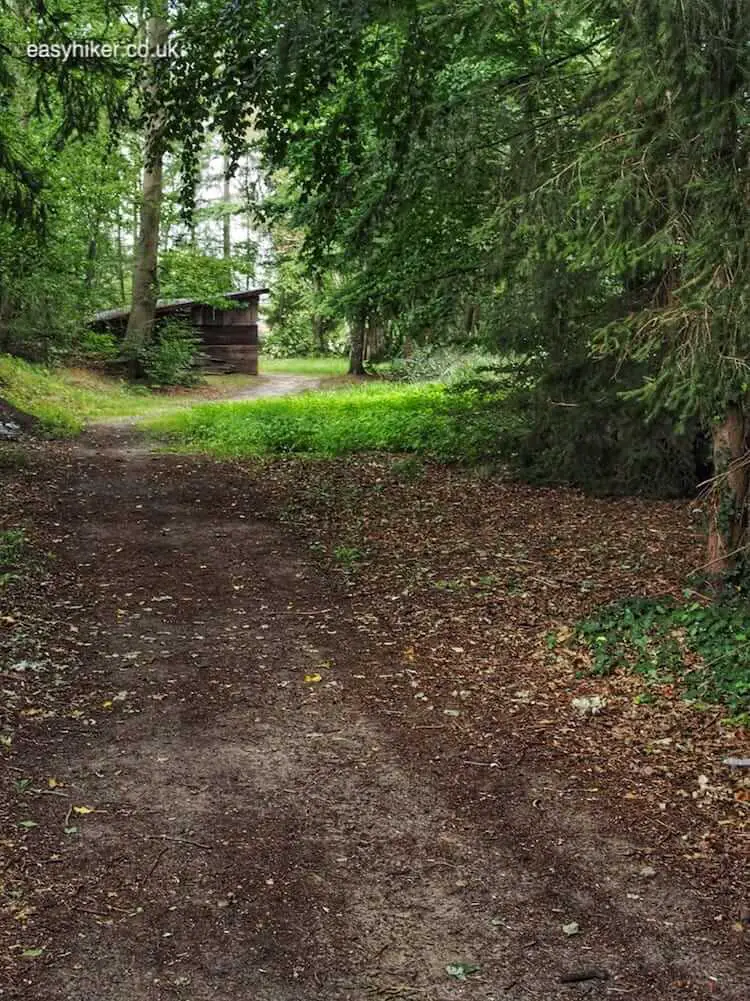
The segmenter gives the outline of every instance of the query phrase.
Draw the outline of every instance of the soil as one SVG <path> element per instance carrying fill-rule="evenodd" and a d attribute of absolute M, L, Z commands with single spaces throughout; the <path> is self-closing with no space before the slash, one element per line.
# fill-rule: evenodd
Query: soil
<path fill-rule="evenodd" d="M 487 541 L 463 473 L 429 468 L 426 482 L 388 484 L 386 459 L 330 467 L 344 484 L 335 496 L 351 518 L 372 497 L 365 568 L 334 544 L 343 523 L 308 499 L 337 491 L 316 463 L 244 464 L 151 452 L 133 427 L 95 427 L 75 444 L 27 443 L 27 467 L 4 472 L 2 525 L 24 523 L 34 545 L 23 575 L 0 591 L 2 831 L 2 1001 L 167 1001 L 360 1001 L 366 999 L 517 1001 L 626 996 L 641 1001 L 715 997 L 747 999 L 748 934 L 741 911 L 747 889 L 746 833 L 735 824 L 717 851 L 694 848 L 694 831 L 718 825 L 715 813 L 701 815 L 688 791 L 674 812 L 659 813 L 642 786 L 666 797 L 683 783 L 679 754 L 662 774 L 642 773 L 644 756 L 618 732 L 627 713 L 570 724 L 570 682 L 548 686 L 538 651 L 539 632 L 559 619 L 562 607 L 533 567 L 520 593 L 492 619 L 492 638 L 476 606 L 450 605 L 444 591 L 417 586 L 389 547 L 422 502 L 426 506 L 401 562 L 435 558 L 435 572 L 456 576 Z M 575 494 L 499 483 L 482 489 L 521 538 L 519 519 L 554 510 L 558 558 L 549 575 L 580 547 L 586 520 L 601 510 Z M 463 556 L 430 555 L 431 479 L 439 477 L 444 516 L 466 522 Z M 644 541 L 652 540 L 673 507 L 643 503 Z M 618 541 L 638 502 L 612 501 L 605 510 Z M 681 524 L 681 554 L 690 535 Z"/>

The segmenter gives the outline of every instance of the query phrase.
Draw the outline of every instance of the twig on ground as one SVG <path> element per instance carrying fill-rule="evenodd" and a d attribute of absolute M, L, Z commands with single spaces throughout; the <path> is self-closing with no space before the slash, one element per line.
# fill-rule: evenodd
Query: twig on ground
<path fill-rule="evenodd" d="M 169 850 L 169 846 L 167 845 L 160 850 L 155 859 L 148 872 L 140 882 L 141 886 L 150 879 L 163 857 Z"/>
<path fill-rule="evenodd" d="M 163 834 L 159 835 L 145 835 L 143 836 L 145 840 L 157 841 L 169 841 L 174 843 L 192 846 L 205 850 L 213 850 L 214 846 L 188 839 Z"/>

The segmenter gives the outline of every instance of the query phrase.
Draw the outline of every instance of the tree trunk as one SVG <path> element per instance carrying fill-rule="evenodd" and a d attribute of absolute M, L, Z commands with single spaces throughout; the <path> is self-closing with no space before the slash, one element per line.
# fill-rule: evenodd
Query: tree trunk
<path fill-rule="evenodd" d="M 229 260 L 231 256 L 231 217 L 228 211 L 228 208 L 231 202 L 231 188 L 230 179 L 228 175 L 230 162 L 226 152 L 223 157 L 223 168 L 224 172 L 223 185 L 223 204 L 224 212 L 222 220 L 223 226 L 223 256 L 224 260 Z"/>
<path fill-rule="evenodd" d="M 0 296 L 0 350 L 7 351 L 10 346 L 10 323 L 13 312 L 13 306 L 9 292 L 4 290 Z"/>
<path fill-rule="evenodd" d="M 146 138 L 146 160 L 144 165 L 138 242 L 134 252 L 132 303 L 127 329 L 123 343 L 123 355 L 134 365 L 142 349 L 151 339 L 158 296 L 158 263 L 159 231 L 163 184 L 164 124 L 162 116 L 155 112 L 149 123 Z M 167 3 L 161 0 L 155 5 L 154 14 L 147 22 L 147 44 L 151 53 L 167 43 L 169 28 L 164 16 Z M 155 83 L 150 82 L 146 100 L 153 100 Z"/>
<path fill-rule="evenodd" d="M 367 324 L 366 317 L 362 312 L 356 316 L 352 326 L 351 335 L 351 344 L 349 370 L 349 374 L 354 375 L 365 375 L 364 363 L 367 335 Z"/>
<path fill-rule="evenodd" d="M 317 354 L 322 355 L 327 354 L 326 331 L 326 324 L 325 319 L 317 312 L 312 315 L 312 327 L 314 348 Z"/>
<path fill-rule="evenodd" d="M 750 420 L 741 403 L 733 403 L 728 406 L 722 422 L 713 427 L 714 483 L 710 503 L 708 549 L 708 569 L 710 574 L 717 577 L 730 571 L 738 562 L 742 552 L 748 545 L 748 506 L 750 498 Z"/>
<path fill-rule="evenodd" d="M 94 284 L 98 249 L 96 236 L 92 236 L 89 242 L 86 265 L 84 283 L 86 288 L 90 290 Z"/>
<path fill-rule="evenodd" d="M 312 317 L 313 341 L 315 349 L 320 355 L 324 355 L 328 353 L 327 333 L 329 324 L 326 318 L 318 310 L 323 294 L 323 283 L 319 273 L 315 272 L 312 278 L 316 302 L 316 307 Z"/>
<path fill-rule="evenodd" d="M 135 259 L 135 255 L 139 237 L 139 210 L 141 193 L 136 183 L 133 190 L 132 205 L 132 244 L 133 262 Z"/>
<path fill-rule="evenodd" d="M 124 260 L 122 238 L 122 224 L 120 214 L 118 209 L 116 236 L 117 256 L 117 273 L 120 292 L 120 301 L 124 304 L 126 296 L 125 287 L 125 277 Z"/>

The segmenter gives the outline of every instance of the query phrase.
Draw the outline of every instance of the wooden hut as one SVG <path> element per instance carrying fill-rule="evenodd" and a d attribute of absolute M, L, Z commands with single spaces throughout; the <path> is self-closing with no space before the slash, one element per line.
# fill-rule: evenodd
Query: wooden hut
<path fill-rule="evenodd" d="M 189 299 L 158 303 L 155 313 L 155 323 L 171 319 L 189 324 L 201 341 L 206 370 L 218 372 L 238 372 L 258 375 L 258 308 L 260 296 L 270 291 L 263 288 L 239 292 L 228 293 L 223 297 L 241 306 L 222 309 Z M 130 310 L 109 310 L 96 314 L 91 324 L 92 329 L 123 337 L 127 328 Z"/>

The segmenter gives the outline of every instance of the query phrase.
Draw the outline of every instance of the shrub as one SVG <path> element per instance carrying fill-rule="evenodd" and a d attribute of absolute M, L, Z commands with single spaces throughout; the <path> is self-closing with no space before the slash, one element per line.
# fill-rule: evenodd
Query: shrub
<path fill-rule="evenodd" d="M 80 337 L 71 353 L 69 360 L 80 362 L 87 366 L 108 365 L 115 363 L 118 359 L 120 350 L 117 339 L 110 334 L 86 330 Z"/>
<path fill-rule="evenodd" d="M 158 327 L 153 341 L 144 348 L 139 357 L 139 363 L 146 380 L 153 386 L 194 386 L 201 380 L 198 370 L 201 343 L 189 325 L 175 321 L 166 321 Z"/>

